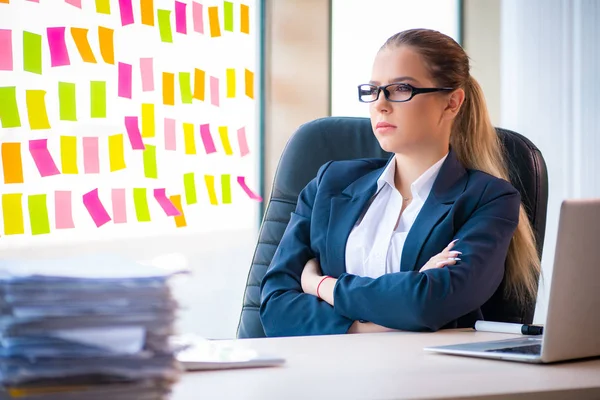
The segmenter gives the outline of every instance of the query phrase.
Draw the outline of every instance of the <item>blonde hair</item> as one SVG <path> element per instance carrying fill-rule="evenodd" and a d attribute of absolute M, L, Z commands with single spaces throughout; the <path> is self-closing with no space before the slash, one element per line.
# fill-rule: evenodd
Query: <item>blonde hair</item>
<path fill-rule="evenodd" d="M 499 178 L 510 181 L 504 155 L 504 149 L 496 131 L 490 120 L 483 92 L 479 84 L 470 74 L 469 59 L 462 47 L 451 38 L 439 32 L 425 29 L 414 29 L 401 32 L 388 39 L 382 48 L 405 45 L 412 47 L 421 54 L 433 79 L 442 87 L 462 88 L 465 92 L 465 100 L 453 124 L 450 139 L 450 143 L 459 160 L 465 168 L 479 170 Z M 538 287 L 538 280 L 540 273 L 540 259 L 533 230 L 523 204 L 521 204 L 518 225 L 509 246 L 506 263 L 505 282 L 505 296 L 514 298 L 522 305 L 527 305 L 531 301 L 535 301 Z"/>

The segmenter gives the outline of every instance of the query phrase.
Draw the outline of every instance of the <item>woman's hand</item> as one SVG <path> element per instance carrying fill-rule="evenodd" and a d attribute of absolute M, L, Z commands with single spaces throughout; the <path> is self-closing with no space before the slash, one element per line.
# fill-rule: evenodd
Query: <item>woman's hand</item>
<path fill-rule="evenodd" d="M 427 270 L 437 268 L 441 268 L 448 265 L 454 265 L 458 261 L 460 261 L 459 255 L 463 253 L 459 252 L 461 251 L 451 250 L 454 246 L 458 239 L 456 239 L 449 244 L 443 251 L 436 255 L 430 258 L 430 259 L 418 272 L 423 272 Z"/>
<path fill-rule="evenodd" d="M 322 278 L 322 273 L 319 262 L 314 258 L 306 263 L 304 267 L 303 271 L 301 275 L 301 283 L 304 294 L 305 293 L 317 296 L 317 286 Z"/>

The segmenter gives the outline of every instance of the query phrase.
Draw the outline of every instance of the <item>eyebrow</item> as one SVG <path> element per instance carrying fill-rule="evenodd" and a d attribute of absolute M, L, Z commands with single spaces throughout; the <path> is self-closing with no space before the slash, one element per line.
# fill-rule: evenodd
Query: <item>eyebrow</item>
<path fill-rule="evenodd" d="M 416 83 L 418 82 L 416 79 L 409 76 L 402 76 L 400 77 L 399 77 L 389 80 L 388 83 L 399 83 L 405 81 L 411 81 Z M 372 80 L 368 83 L 374 85 L 380 83 L 377 81 L 372 81 Z"/>

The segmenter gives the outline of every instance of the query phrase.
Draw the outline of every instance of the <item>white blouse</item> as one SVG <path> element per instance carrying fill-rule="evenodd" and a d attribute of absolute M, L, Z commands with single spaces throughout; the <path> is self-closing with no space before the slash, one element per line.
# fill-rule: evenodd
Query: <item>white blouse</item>
<path fill-rule="evenodd" d="M 391 160 L 377 181 L 377 190 L 366 212 L 357 222 L 350 234 L 346 246 L 346 272 L 350 274 L 367 277 L 376 278 L 388 273 L 399 272 L 402 253 L 404 244 L 409 231 L 428 197 L 442 165 L 448 154 L 437 162 L 412 183 L 411 187 L 412 201 L 400 215 L 403 204 L 403 198 L 395 186 L 394 181 L 396 166 L 395 157 Z M 399 215 L 400 219 L 396 226 Z"/>

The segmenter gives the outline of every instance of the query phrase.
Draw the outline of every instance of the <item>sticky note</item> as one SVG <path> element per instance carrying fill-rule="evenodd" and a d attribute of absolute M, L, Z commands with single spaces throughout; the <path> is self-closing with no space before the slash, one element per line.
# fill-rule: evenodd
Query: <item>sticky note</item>
<path fill-rule="evenodd" d="M 155 137 L 155 108 L 154 104 L 148 104 L 144 103 L 141 107 L 142 127 L 141 133 L 143 138 Z"/>
<path fill-rule="evenodd" d="M 213 175 L 205 175 L 204 177 L 209 199 L 211 205 L 218 205 L 218 201 L 216 196 L 215 187 L 215 179 Z"/>
<path fill-rule="evenodd" d="M 0 71 L 13 71 L 13 59 L 12 36 L 12 31 L 9 29 L 0 29 Z"/>
<path fill-rule="evenodd" d="M 214 153 L 216 152 L 216 148 L 211 134 L 209 124 L 204 124 L 200 125 L 200 135 L 207 155 L 208 154 Z"/>
<path fill-rule="evenodd" d="M 65 27 L 52 27 L 47 29 L 47 38 L 50 50 L 51 66 L 54 67 L 70 65 L 70 61 L 66 45 L 65 38 Z"/>
<path fill-rule="evenodd" d="M 22 193 L 16 193 L 12 194 L 2 194 L 2 205 L 4 225 L 4 235 L 24 234 L 24 228 L 22 200 Z"/>
<path fill-rule="evenodd" d="M 211 76 L 210 79 L 211 104 L 215 106 L 219 107 L 220 104 L 219 99 L 219 79 L 215 77 Z"/>
<path fill-rule="evenodd" d="M 77 155 L 77 136 L 60 136 L 61 162 L 61 166 L 62 174 L 78 174 Z"/>
<path fill-rule="evenodd" d="M 17 142 L 13 143 L 9 142 L 5 142 L 1 144 L 1 150 L 2 166 L 4 174 L 4 184 L 22 183 L 24 182 L 21 150 L 21 143 Z"/>
<path fill-rule="evenodd" d="M 71 229 L 75 227 L 73 219 L 72 210 L 72 195 L 71 191 L 55 191 L 54 199 L 55 209 L 55 225 L 56 229 Z"/>
<path fill-rule="evenodd" d="M 176 29 L 176 33 L 187 34 L 186 11 L 187 4 L 179 1 L 175 1 L 175 13 Z"/>
<path fill-rule="evenodd" d="M 157 15 L 161 40 L 162 42 L 167 43 L 173 43 L 171 24 L 170 18 L 171 10 L 165 10 L 159 9 L 157 11 Z"/>
<path fill-rule="evenodd" d="M 118 62 L 118 95 L 119 97 L 131 99 L 132 97 L 132 65 L 126 63 Z"/>
<path fill-rule="evenodd" d="M 180 72 L 179 75 L 180 90 L 182 102 L 184 104 L 192 104 L 192 100 L 191 81 L 191 76 L 189 72 Z"/>
<path fill-rule="evenodd" d="M 219 126 L 218 129 L 221 141 L 226 155 L 233 155 L 233 151 L 229 140 L 228 130 L 228 126 Z"/>
<path fill-rule="evenodd" d="M 162 73 L 163 93 L 163 105 L 174 105 L 174 84 L 175 86 L 174 80 L 175 78 L 173 73 L 164 72 Z"/>
<path fill-rule="evenodd" d="M 139 128 L 138 121 L 138 117 L 130 116 L 126 116 L 124 119 L 125 125 L 130 142 L 133 150 L 144 150 L 145 148 Z"/>
<path fill-rule="evenodd" d="M 198 69 L 194 69 L 194 89 L 193 98 L 203 101 L 205 100 L 205 71 Z"/>
<path fill-rule="evenodd" d="M 142 84 L 142 91 L 146 92 L 154 90 L 154 81 L 153 62 L 153 58 L 140 58 L 140 68 Z"/>
<path fill-rule="evenodd" d="M 106 27 L 98 26 L 98 32 L 100 51 L 101 55 L 105 63 L 114 65 L 115 62 L 114 57 L 114 30 Z"/>
<path fill-rule="evenodd" d="M 0 87 L 0 118 L 3 128 L 12 128 L 21 127 L 21 122 L 19 113 L 18 108 L 16 96 L 16 89 L 13 85 L 13 87 Z"/>
<path fill-rule="evenodd" d="M 190 205 L 191 204 L 197 204 L 197 196 L 195 180 L 195 174 L 192 172 L 189 173 L 185 173 L 183 177 L 184 179 L 184 188 L 186 200 L 186 204 Z"/>
<path fill-rule="evenodd" d="M 174 195 L 169 197 L 169 198 L 174 206 L 179 210 L 180 214 L 179 216 L 175 216 L 174 219 L 177 228 L 179 228 L 187 226 L 187 224 L 183 210 L 181 202 L 181 196 L 179 195 Z"/>
<path fill-rule="evenodd" d="M 60 174 L 60 173 L 48 149 L 47 144 L 47 139 L 38 139 L 34 140 L 29 140 L 29 149 L 30 153 L 39 172 L 42 177 L 45 177 Z"/>
<path fill-rule="evenodd" d="M 110 15 L 111 12 L 110 7 L 110 0 L 95 0 L 96 10 L 97 13 Z"/>
<path fill-rule="evenodd" d="M 168 118 L 164 118 L 164 132 L 165 150 L 174 151 L 176 150 L 176 123 L 174 119 Z"/>
<path fill-rule="evenodd" d="M 225 204 L 230 204 L 232 203 L 231 192 L 231 176 L 228 174 L 222 174 L 221 177 L 222 199 L 222 203 Z"/>
<path fill-rule="evenodd" d="M 184 139 L 185 154 L 190 155 L 196 154 L 196 149 L 194 131 L 194 125 L 190 123 L 183 123 Z"/>
<path fill-rule="evenodd" d="M 199 33 L 204 34 L 203 11 L 203 5 L 194 1 L 192 3 L 192 9 L 193 27 L 194 31 Z"/>
<path fill-rule="evenodd" d="M 155 26 L 154 15 L 154 0 L 141 0 L 140 3 L 141 17 L 141 21 L 143 25 L 151 26 Z"/>
<path fill-rule="evenodd" d="M 65 121 L 77 121 L 76 112 L 76 87 L 75 83 L 59 82 L 58 84 L 59 100 L 60 120 Z"/>
<path fill-rule="evenodd" d="M 181 215 L 181 212 L 175 207 L 171 201 L 166 195 L 166 189 L 162 188 L 154 189 L 154 196 L 157 201 L 167 216 L 172 217 Z"/>
<path fill-rule="evenodd" d="M 134 22 L 133 9 L 131 0 L 119 0 L 119 6 L 120 10 L 121 22 L 122 26 L 124 26 L 135 23 Z"/>
<path fill-rule="evenodd" d="M 230 98 L 234 98 L 236 93 L 236 82 L 235 69 L 226 69 L 226 75 L 227 97 Z"/>
<path fill-rule="evenodd" d="M 122 170 L 126 168 L 124 153 L 124 141 L 123 134 L 117 134 L 113 135 L 110 135 L 108 139 L 109 158 L 110 172 L 114 172 L 120 170 Z"/>
<path fill-rule="evenodd" d="M 116 224 L 127 223 L 126 200 L 126 194 L 125 189 L 112 189 L 111 200 L 112 200 L 113 222 Z"/>
<path fill-rule="evenodd" d="M 249 150 L 245 128 L 246 127 L 242 127 L 237 130 L 237 134 L 238 144 L 240 152 L 241 157 L 243 157 L 249 154 Z"/>
<path fill-rule="evenodd" d="M 246 178 L 243 176 L 237 176 L 237 181 L 240 186 L 248 196 L 250 198 L 257 201 L 261 201 L 263 200 L 261 196 L 255 193 L 247 186 L 246 182 Z"/>
<path fill-rule="evenodd" d="M 99 189 L 95 189 L 83 195 L 83 203 L 85 207 L 90 215 L 93 221 L 97 227 L 100 227 L 112 220 L 102 203 L 99 197 L 98 190 Z"/>
<path fill-rule="evenodd" d="M 46 200 L 46 194 L 28 195 L 28 207 L 30 224 L 32 235 L 49 234 L 50 232 L 50 226 L 47 207 Z"/>
<path fill-rule="evenodd" d="M 50 124 L 48 118 L 45 101 L 46 90 L 26 90 L 26 102 L 27 106 L 29 123 L 32 130 L 46 129 L 50 129 Z"/>
<path fill-rule="evenodd" d="M 219 22 L 218 7 L 214 6 L 215 7 L 208 7 L 209 19 L 210 31 L 211 37 L 220 37 L 221 35 L 220 27 Z"/>
<path fill-rule="evenodd" d="M 91 110 L 91 118 L 106 118 L 106 81 L 90 81 L 90 92 L 91 100 L 90 98 Z"/>
<path fill-rule="evenodd" d="M 10 2 L 10 0 L 0 0 L 0 4 L 9 4 Z"/>
<path fill-rule="evenodd" d="M 240 31 L 243 33 L 248 34 L 250 33 L 249 20 L 250 20 L 249 15 L 249 6 L 242 4 L 240 6 L 240 14 L 241 18 L 240 27 Z"/>
<path fill-rule="evenodd" d="M 158 179 L 157 165 L 156 150 L 156 146 L 154 145 L 146 144 L 146 148 L 143 152 L 143 156 L 144 176 L 151 179 Z"/>
<path fill-rule="evenodd" d="M 233 32 L 233 3 L 229 2 L 230 1 L 225 1 L 224 4 L 224 30 L 226 31 Z"/>
<path fill-rule="evenodd" d="M 25 71 L 38 74 L 42 74 L 42 39 L 41 35 L 36 34 L 25 31 L 23 33 L 23 62 Z"/>
<path fill-rule="evenodd" d="M 146 188 L 134 188 L 133 191 L 134 203 L 135 207 L 136 215 L 138 222 L 149 222 L 151 221 L 149 208 L 147 199 Z"/>
<path fill-rule="evenodd" d="M 96 174 L 100 173 L 99 160 L 98 137 L 82 137 L 83 148 L 84 172 L 87 174 Z"/>
<path fill-rule="evenodd" d="M 83 61 L 89 63 L 97 63 L 95 56 L 92 50 L 87 37 L 88 29 L 80 28 L 71 28 L 71 34 L 78 50 Z"/>
<path fill-rule="evenodd" d="M 81 4 L 81 0 L 65 0 L 65 2 L 71 5 L 81 9 L 82 8 Z"/>
<path fill-rule="evenodd" d="M 245 93 L 249 98 L 254 99 L 254 74 L 251 70 L 245 69 Z"/>

